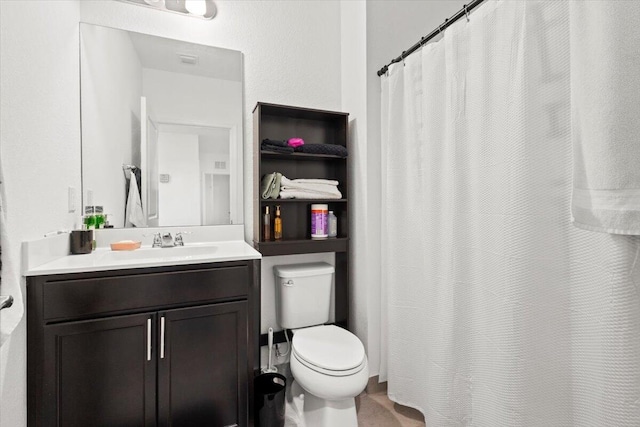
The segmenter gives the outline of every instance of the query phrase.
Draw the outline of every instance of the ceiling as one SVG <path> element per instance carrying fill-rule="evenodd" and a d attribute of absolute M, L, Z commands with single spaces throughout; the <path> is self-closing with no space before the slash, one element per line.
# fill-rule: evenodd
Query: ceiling
<path fill-rule="evenodd" d="M 237 51 L 192 43 L 132 32 L 128 32 L 139 57 L 143 68 L 149 68 L 172 72 L 188 74 L 218 79 L 236 81 L 242 81 L 242 54 Z M 197 58 L 195 65 L 182 63 L 180 56 L 185 56 L 189 58 Z"/>

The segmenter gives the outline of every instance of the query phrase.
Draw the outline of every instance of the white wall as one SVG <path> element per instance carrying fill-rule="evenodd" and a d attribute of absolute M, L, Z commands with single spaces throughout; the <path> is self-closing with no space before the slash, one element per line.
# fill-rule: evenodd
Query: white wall
<path fill-rule="evenodd" d="M 229 143 L 230 133 L 228 129 L 217 129 L 211 134 L 207 135 L 199 134 L 199 155 L 200 169 L 201 173 L 222 174 L 229 175 L 229 163 L 230 159 L 229 152 Z M 224 162 L 225 167 L 217 169 L 215 167 L 215 162 Z"/>
<path fill-rule="evenodd" d="M 366 235 L 369 214 L 365 214 L 367 207 L 367 192 L 366 165 L 367 143 L 366 86 L 366 12 L 367 4 L 363 1 L 343 1 L 341 5 L 341 34 L 342 40 L 341 65 L 342 110 L 349 113 L 349 140 L 348 177 L 352 190 L 348 197 L 350 201 L 351 219 L 349 226 L 351 242 L 350 249 L 350 327 L 365 345 L 369 360 L 376 357 L 377 348 L 372 352 L 369 345 L 368 310 L 367 297 L 370 285 L 368 275 L 369 266 L 368 261 L 370 236 Z"/>
<path fill-rule="evenodd" d="M 80 134 L 78 25 L 80 21 L 238 50 L 244 53 L 245 91 L 244 114 L 245 164 L 245 231 L 247 240 L 252 242 L 252 109 L 257 101 L 262 101 L 334 110 L 341 108 L 340 54 L 340 4 L 336 1 L 216 1 L 219 14 L 211 21 L 199 20 L 114 1 L 19 1 L 1 0 L 0 4 L 1 28 L 1 138 L 9 220 L 15 237 L 14 241 L 2 243 L 18 247 L 21 241 L 38 238 L 50 230 L 74 227 L 75 214 L 67 213 L 67 186 L 77 187 L 76 205 L 80 203 Z M 0 423 L 2 427 L 26 426 L 26 371 L 25 324 L 24 320 L 16 333 L 1 349 L 0 381 L 2 385 Z"/>
<path fill-rule="evenodd" d="M 147 97 L 148 105 L 153 114 L 153 119 L 159 122 L 206 125 L 218 125 L 241 126 L 242 120 L 242 82 L 217 79 L 153 69 L 143 68 L 143 94 Z"/>
<path fill-rule="evenodd" d="M 200 196 L 201 190 L 199 160 L 199 142 L 198 135 L 190 134 L 160 132 L 158 138 L 158 174 L 168 174 L 170 178 L 169 183 L 158 183 L 158 214 L 159 226 L 172 225 L 201 225 L 201 205 Z M 152 180 L 158 177 L 151 177 Z"/>
<path fill-rule="evenodd" d="M 21 241 L 38 238 L 48 231 L 73 227 L 77 213 L 69 213 L 67 203 L 67 186 L 76 187 L 76 204 L 79 210 L 80 198 L 79 44 L 78 24 L 80 16 L 79 5 L 74 1 L 0 1 L 0 138 L 6 195 L 6 216 L 12 240 L 2 242 L 3 247 L 11 247 L 14 253 L 20 253 Z M 26 322 L 24 317 L 15 332 L 0 349 L 0 425 L 8 427 L 26 426 Z"/>
<path fill-rule="evenodd" d="M 82 28 L 81 44 L 82 48 L 81 68 L 82 72 L 81 89 L 83 117 L 83 126 L 82 130 L 84 145 L 82 153 L 84 167 L 83 174 L 85 201 L 92 199 L 91 204 L 104 206 L 104 212 L 108 214 L 110 223 L 123 228 L 126 196 L 126 183 L 122 165 L 134 163 L 139 166 L 140 148 L 140 97 L 142 93 L 142 68 L 136 51 L 127 33 L 111 31 L 106 27 L 86 26 Z M 92 191 L 93 198 L 87 197 L 87 191 Z M 136 152 L 137 161 L 133 160 Z"/>

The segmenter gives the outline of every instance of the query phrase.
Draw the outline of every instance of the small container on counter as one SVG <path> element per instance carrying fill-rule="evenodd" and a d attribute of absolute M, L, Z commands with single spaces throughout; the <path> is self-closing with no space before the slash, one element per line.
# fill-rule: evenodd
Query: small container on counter
<path fill-rule="evenodd" d="M 94 243 L 93 230 L 87 230 L 72 230 L 70 234 L 70 250 L 71 254 L 87 254 L 92 252 Z"/>
<path fill-rule="evenodd" d="M 94 206 L 95 228 L 98 229 L 103 228 L 104 225 L 106 221 L 106 215 L 105 217 L 103 206 Z"/>
<path fill-rule="evenodd" d="M 85 206 L 85 211 L 84 215 L 83 220 L 84 227 L 88 230 L 97 228 L 96 227 L 95 207 L 93 206 Z"/>

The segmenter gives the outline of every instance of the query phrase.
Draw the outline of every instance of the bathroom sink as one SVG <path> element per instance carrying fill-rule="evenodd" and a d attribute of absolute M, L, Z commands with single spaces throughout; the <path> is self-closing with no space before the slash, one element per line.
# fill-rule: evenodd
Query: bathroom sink
<path fill-rule="evenodd" d="M 96 230 L 97 249 L 88 254 L 48 255 L 50 261 L 37 263 L 50 248 L 45 243 L 27 249 L 26 265 L 30 266 L 25 272 L 30 276 L 131 269 L 218 263 L 244 260 L 261 259 L 261 254 L 244 241 L 244 227 L 239 225 L 224 227 L 203 227 L 190 235 L 184 246 L 165 248 L 151 247 L 151 239 L 143 239 L 148 230 L 123 229 L 121 232 L 109 230 Z M 144 241 L 145 245 L 137 249 L 116 251 L 110 249 L 114 241 L 122 242 L 131 239 L 135 241 Z M 69 251 L 69 239 L 67 235 L 65 239 L 60 238 L 60 254 L 65 249 L 61 244 L 66 244 L 66 251 Z"/>
<path fill-rule="evenodd" d="M 188 245 L 186 246 L 179 246 L 167 248 L 151 248 L 147 247 L 131 251 L 109 251 L 102 253 L 101 259 L 105 261 L 150 260 L 169 260 L 167 259 L 183 260 L 201 257 L 209 257 L 216 253 L 218 248 L 214 245 Z"/>

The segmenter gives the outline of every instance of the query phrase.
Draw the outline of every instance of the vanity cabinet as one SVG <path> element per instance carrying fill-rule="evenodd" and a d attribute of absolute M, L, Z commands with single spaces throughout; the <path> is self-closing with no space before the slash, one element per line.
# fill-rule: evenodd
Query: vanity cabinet
<path fill-rule="evenodd" d="M 82 426 L 190 426 L 253 426 L 252 377 L 257 365 L 258 338 L 255 314 L 259 305 L 259 260 L 223 263 L 29 277 L 27 281 L 28 309 L 28 426 Z"/>

